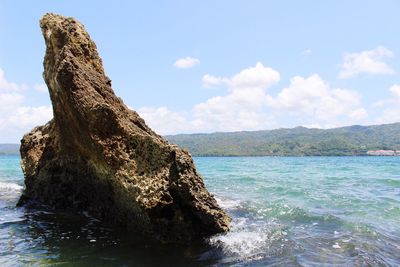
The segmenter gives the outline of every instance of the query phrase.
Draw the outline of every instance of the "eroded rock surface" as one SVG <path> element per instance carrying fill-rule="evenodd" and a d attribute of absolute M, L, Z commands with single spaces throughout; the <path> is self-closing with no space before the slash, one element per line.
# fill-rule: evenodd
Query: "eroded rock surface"
<path fill-rule="evenodd" d="M 101 219 L 137 231 L 143 232 L 163 242 L 173 242 L 182 243 L 228 230 L 230 219 L 207 190 L 201 177 L 197 172 L 190 154 L 176 146 L 169 143 L 150 129 L 135 111 L 128 109 L 120 98 L 116 97 L 111 87 L 111 81 L 105 74 L 96 46 L 82 25 L 74 19 L 52 14 L 47 14 L 41 19 L 40 24 L 47 48 L 44 63 L 44 78 L 49 89 L 55 118 L 43 126 L 37 127 L 23 137 L 21 144 L 22 167 L 24 172 L 26 188 L 19 202 L 20 206 L 26 203 L 44 203 L 56 208 L 65 209 L 84 210 Z"/>

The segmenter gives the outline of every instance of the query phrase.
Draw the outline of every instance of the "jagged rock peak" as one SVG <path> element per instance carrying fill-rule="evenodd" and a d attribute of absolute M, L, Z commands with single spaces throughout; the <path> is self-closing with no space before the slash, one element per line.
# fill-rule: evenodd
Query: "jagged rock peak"
<path fill-rule="evenodd" d="M 24 172 L 26 188 L 19 202 L 19 205 L 41 203 L 61 209 L 85 210 L 101 220 L 125 227 L 133 232 L 142 232 L 162 242 L 186 243 L 195 239 L 227 231 L 229 227 L 230 218 L 218 205 L 215 199 L 206 189 L 202 178 L 197 172 L 190 154 L 186 151 L 169 143 L 150 129 L 135 111 L 130 110 L 114 93 L 111 87 L 111 80 L 106 76 L 96 46 L 81 23 L 73 19 L 54 14 L 47 14 L 41 19 L 40 24 L 46 45 L 43 76 L 48 87 L 53 107 L 54 119 L 43 126 L 36 127 L 21 140 L 22 167 Z"/>

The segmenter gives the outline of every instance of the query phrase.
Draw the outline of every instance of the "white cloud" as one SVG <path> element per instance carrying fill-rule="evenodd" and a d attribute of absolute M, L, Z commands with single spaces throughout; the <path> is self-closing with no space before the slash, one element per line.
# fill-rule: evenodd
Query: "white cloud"
<path fill-rule="evenodd" d="M 332 88 L 329 84 L 316 74 L 306 77 L 296 76 L 292 78 L 288 87 L 283 88 L 275 97 L 268 93 L 268 88 L 279 82 L 280 78 L 279 72 L 258 62 L 255 66 L 247 68 L 230 77 L 219 77 L 208 74 L 204 75 L 202 81 L 204 86 L 224 86 L 228 88 L 227 94 L 212 97 L 205 101 L 194 105 L 192 110 L 185 114 L 174 112 L 165 107 L 159 108 L 145 108 L 138 111 L 155 130 L 163 134 L 226 131 L 255 130 L 269 129 L 277 127 L 288 127 L 296 125 L 312 125 L 316 127 L 328 128 L 359 123 L 365 123 L 369 115 L 361 103 L 361 97 L 359 93 L 352 90 L 337 88 Z M 281 123 L 277 123 L 278 119 Z"/>
<path fill-rule="evenodd" d="M 187 57 L 176 60 L 173 66 L 177 68 L 183 68 L 181 69 L 191 68 L 199 64 L 200 64 L 200 60 L 196 58 L 190 57 L 189 56 Z"/>
<path fill-rule="evenodd" d="M 378 120 L 377 122 L 380 123 L 393 123 L 400 122 L 400 109 L 398 108 L 388 108 L 384 110 L 383 109 L 382 115 Z"/>
<path fill-rule="evenodd" d="M 251 67 L 243 70 L 239 73 L 232 77 L 231 82 L 231 86 L 236 89 L 243 88 L 265 88 L 270 86 L 276 83 L 280 80 L 280 74 L 275 70 L 269 67 L 265 67 L 261 62 L 257 62 L 255 67 Z"/>
<path fill-rule="evenodd" d="M 395 84 L 389 88 L 389 90 L 393 98 L 381 100 L 373 104 L 373 107 L 380 108 L 378 109 L 382 111 L 378 118 L 376 123 L 389 123 L 400 122 L 400 86 L 399 84 Z"/>
<path fill-rule="evenodd" d="M 226 83 L 230 80 L 224 79 L 226 78 L 216 77 L 209 74 L 205 74 L 202 79 L 202 82 L 203 86 L 207 88 L 211 88 L 219 85 L 223 83 Z"/>
<path fill-rule="evenodd" d="M 53 115 L 51 106 L 41 106 L 37 107 L 27 106 L 23 105 L 24 96 L 20 95 L 10 95 L 0 94 L 0 101 L 7 100 L 11 101 L 5 106 L 2 106 L 0 110 L 1 111 L 0 120 L 0 142 L 11 142 L 9 143 L 17 142 L 25 133 L 29 131 L 36 126 L 41 125 L 45 123 L 51 119 Z"/>
<path fill-rule="evenodd" d="M 34 87 L 35 90 L 42 93 L 47 93 L 48 91 L 47 85 L 42 83 L 43 84 L 35 84 Z"/>
<path fill-rule="evenodd" d="M 246 68 L 230 78 L 226 77 L 218 77 L 208 74 L 204 75 L 202 80 L 204 87 L 223 85 L 228 87 L 229 91 L 226 95 L 213 97 L 204 102 L 195 105 L 190 113 L 185 116 L 171 111 L 166 108 L 146 108 L 138 111 L 158 131 L 164 134 L 183 132 L 208 132 L 223 131 L 254 130 L 271 128 L 274 123 L 272 116 L 263 112 L 262 109 L 267 103 L 267 98 L 266 89 L 279 81 L 280 77 L 278 72 L 269 67 L 265 67 L 262 63 L 259 62 L 253 67 Z"/>
<path fill-rule="evenodd" d="M 393 95 L 399 99 L 400 99 L 400 85 L 394 85 L 392 86 L 391 86 L 389 90 Z"/>
<path fill-rule="evenodd" d="M 203 76 L 202 81 L 204 87 L 209 87 L 221 85 L 223 84 L 226 85 L 233 90 L 240 89 L 245 89 L 256 88 L 261 89 L 266 88 L 280 81 L 280 74 L 275 70 L 269 67 L 265 67 L 261 62 L 257 62 L 255 66 L 244 69 L 237 74 L 230 78 L 226 77 L 218 77 L 207 74 Z"/>
<path fill-rule="evenodd" d="M 181 114 L 177 112 L 173 112 L 166 107 L 152 108 L 154 107 L 144 107 L 137 110 L 137 111 L 141 117 L 143 117 L 150 127 L 154 129 L 160 134 L 166 135 L 171 134 L 183 132 L 190 132 L 192 128 L 191 123 L 187 121 L 187 119 Z"/>
<path fill-rule="evenodd" d="M 245 98 L 241 91 L 235 90 L 234 92 L 225 96 L 220 96 L 214 97 L 202 103 L 195 105 L 193 112 L 193 123 L 197 131 L 211 132 L 216 131 L 228 131 L 251 130 L 258 130 L 271 128 L 275 123 L 272 117 L 268 114 L 263 112 L 262 108 L 265 103 L 265 93 L 258 90 L 249 91 Z"/>
<path fill-rule="evenodd" d="M 267 96 L 266 89 L 274 84 L 278 83 L 280 79 L 279 72 L 269 67 L 264 66 L 261 62 L 257 62 L 255 66 L 244 69 L 237 74 L 231 77 L 216 77 L 209 74 L 203 76 L 203 86 L 215 86 L 223 84 L 229 87 L 229 94 L 222 96 L 216 96 L 194 106 L 192 117 L 193 128 L 200 131 L 226 131 L 249 130 L 255 130 L 269 128 L 274 123 L 271 116 L 263 113 L 262 109 L 267 102 Z"/>
<path fill-rule="evenodd" d="M 25 96 L 21 93 L 27 89 L 26 85 L 21 85 L 7 81 L 4 74 L 4 71 L 0 69 L 0 142 L 17 142 L 22 136 L 22 135 L 30 130 L 34 127 L 45 123 L 52 118 L 52 110 L 51 106 L 39 106 L 37 107 L 25 104 Z"/>
<path fill-rule="evenodd" d="M 309 56 L 312 52 L 312 50 L 310 49 L 307 49 L 303 50 L 300 54 L 300 55 L 305 56 Z"/>
<path fill-rule="evenodd" d="M 10 82 L 5 78 L 5 74 L 3 70 L 0 67 L 0 91 L 16 92 L 20 92 L 26 90 L 27 88 L 27 86 L 23 84 L 21 85 L 15 84 L 17 83 Z"/>
<path fill-rule="evenodd" d="M 24 98 L 23 95 L 16 93 L 1 93 L 0 91 L 0 104 L 1 102 L 0 109 L 0 117 L 4 116 L 4 114 L 6 114 L 16 107 L 20 106 L 22 103 Z"/>
<path fill-rule="evenodd" d="M 383 46 L 379 46 L 372 50 L 368 50 L 357 53 L 348 53 L 344 55 L 343 62 L 341 65 L 342 70 L 339 73 L 338 77 L 342 79 L 350 78 L 355 76 L 361 73 L 376 74 L 394 74 L 395 72 L 392 68 L 383 61 L 386 58 L 393 58 L 393 52 Z"/>
<path fill-rule="evenodd" d="M 165 107 L 157 108 L 148 107 L 139 109 L 138 112 L 145 120 L 148 125 L 161 134 L 165 135 L 169 134 L 206 132 L 227 131 L 256 130 L 269 129 L 277 125 L 273 117 L 269 114 L 261 111 L 260 109 L 243 106 L 238 103 L 230 96 L 224 97 L 218 96 L 210 99 L 203 103 L 197 104 L 189 114 L 180 113 L 172 111 Z"/>
<path fill-rule="evenodd" d="M 350 119 L 355 120 L 362 120 L 369 116 L 365 108 L 359 108 L 350 112 L 348 116 L 349 116 Z"/>
<path fill-rule="evenodd" d="M 8 127 L 13 127 L 17 129 L 25 130 L 29 130 L 36 126 L 41 125 L 49 121 L 53 116 L 53 111 L 51 106 L 41 106 L 37 107 L 25 106 L 20 106 L 22 107 L 17 107 L 15 111 L 9 114 L 9 116 L 5 118 L 5 122 Z"/>
<path fill-rule="evenodd" d="M 361 105 L 361 96 L 355 91 L 344 89 L 332 88 L 316 74 L 305 78 L 298 76 L 292 77 L 289 87 L 285 88 L 275 97 L 268 97 L 268 105 L 283 112 L 287 112 L 293 116 L 313 118 L 312 124 L 318 123 L 327 125 L 337 123 L 340 118 L 348 123 L 364 119 L 368 116 L 367 112 Z"/>
<path fill-rule="evenodd" d="M 372 107 L 377 108 L 385 108 L 389 107 L 393 105 L 400 105 L 400 85 L 394 84 L 396 85 L 392 85 L 389 89 L 390 94 L 391 92 L 392 98 L 387 99 L 383 99 L 379 100 L 372 104 Z"/>

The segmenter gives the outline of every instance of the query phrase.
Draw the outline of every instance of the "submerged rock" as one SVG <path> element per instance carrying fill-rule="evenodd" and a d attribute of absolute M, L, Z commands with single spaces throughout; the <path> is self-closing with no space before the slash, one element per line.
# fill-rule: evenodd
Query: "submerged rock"
<path fill-rule="evenodd" d="M 105 74 L 96 46 L 82 25 L 74 19 L 52 14 L 47 14 L 41 19 L 40 24 L 46 45 L 46 53 L 44 61 L 44 78 L 48 87 L 53 107 L 54 118 L 45 125 L 36 127 L 21 140 L 22 167 L 25 177 L 26 188 L 18 204 L 43 203 L 59 209 L 69 209 L 89 211 L 92 215 L 103 220 L 138 232 L 142 232 L 162 242 L 186 243 L 194 239 L 228 231 L 230 219 L 207 190 L 201 177 L 197 172 L 190 154 L 184 150 L 169 143 L 150 129 L 136 112 L 127 108 L 120 98 L 116 97 L 111 87 L 111 81 Z"/>

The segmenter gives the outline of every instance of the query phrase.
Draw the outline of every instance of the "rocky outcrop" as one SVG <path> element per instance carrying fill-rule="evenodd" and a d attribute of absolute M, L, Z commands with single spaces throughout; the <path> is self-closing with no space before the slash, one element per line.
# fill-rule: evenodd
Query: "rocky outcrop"
<path fill-rule="evenodd" d="M 207 190 L 201 177 L 197 172 L 190 154 L 176 146 L 169 143 L 150 129 L 136 112 L 127 108 L 120 98 L 116 97 L 111 87 L 111 81 L 105 74 L 96 46 L 82 25 L 74 19 L 52 14 L 47 14 L 41 19 L 40 24 L 46 45 L 46 53 L 44 61 L 44 78 L 48 87 L 53 107 L 54 118 L 44 126 L 37 127 L 23 137 L 21 144 L 22 167 L 25 177 L 26 188 L 19 202 L 20 206 L 26 203 L 43 203 L 56 208 L 63 209 L 84 210 L 105 221 L 122 226 L 137 232 L 143 232 L 162 242 L 186 243 L 192 240 L 228 230 L 230 219 Z"/>

